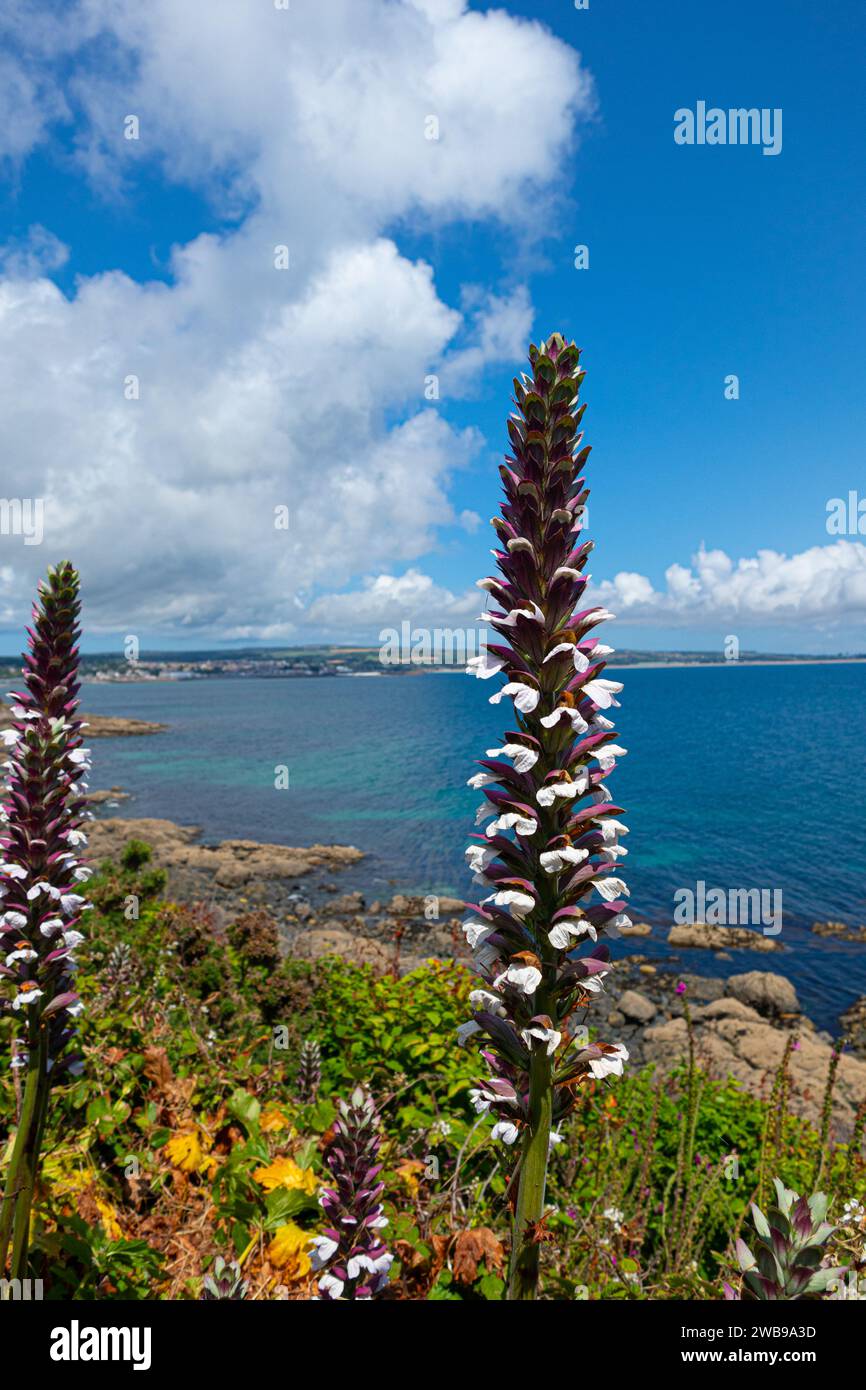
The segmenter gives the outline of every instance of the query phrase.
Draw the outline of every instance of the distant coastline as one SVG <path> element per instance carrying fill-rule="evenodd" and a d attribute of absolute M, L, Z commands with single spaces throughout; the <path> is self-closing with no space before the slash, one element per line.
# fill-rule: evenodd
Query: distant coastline
<path fill-rule="evenodd" d="M 132 661 L 113 653 L 88 654 L 82 657 L 81 679 L 87 683 L 173 682 L 214 679 L 283 679 L 373 676 L 387 677 L 456 674 L 464 671 L 465 658 L 455 649 L 454 659 L 382 663 L 379 648 L 352 648 L 325 646 L 313 648 L 246 650 L 229 654 L 203 651 L 184 654 L 152 652 Z M 609 664 L 612 669 L 690 669 L 712 667 L 845 665 L 866 663 L 866 654 L 832 655 L 741 652 L 736 660 L 725 658 L 719 651 L 646 651 L 621 648 Z M 20 670 L 19 663 L 11 657 L 0 659 L 0 670 L 10 678 Z"/>

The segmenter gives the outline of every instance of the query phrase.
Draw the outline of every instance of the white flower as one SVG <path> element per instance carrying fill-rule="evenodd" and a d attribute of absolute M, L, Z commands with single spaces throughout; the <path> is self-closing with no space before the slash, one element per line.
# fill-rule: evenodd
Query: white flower
<path fill-rule="evenodd" d="M 467 785 L 476 790 L 480 790 L 486 786 L 497 783 L 498 779 L 493 775 L 486 771 L 480 771 L 467 780 Z"/>
<path fill-rule="evenodd" d="M 535 601 L 530 601 L 529 607 L 517 607 L 511 610 L 504 617 L 493 617 L 492 619 L 498 626 L 515 627 L 519 618 L 522 617 L 528 620 L 544 623 L 544 613 Z M 483 621 L 491 617 L 490 613 L 480 615 L 479 621 Z"/>
<path fill-rule="evenodd" d="M 485 1094 L 481 1089 L 474 1088 L 469 1091 L 470 1101 L 476 1113 L 481 1114 L 488 1110 L 492 1102 L 490 1097 Z"/>
<path fill-rule="evenodd" d="M 557 797 L 572 799 L 578 795 L 579 787 L 579 782 L 569 778 L 553 782 L 547 782 L 537 791 L 536 798 L 539 804 L 544 807 L 551 807 Z"/>
<path fill-rule="evenodd" d="M 618 835 L 630 833 L 628 827 L 616 819 L 608 817 L 601 820 L 599 827 L 602 835 L 603 842 L 607 844 L 616 842 Z"/>
<path fill-rule="evenodd" d="M 538 824 L 536 820 L 520 813 L 506 812 L 497 817 L 487 828 L 486 833 L 488 837 L 492 837 L 500 830 L 507 830 L 513 827 L 519 835 L 526 837 L 533 835 L 537 829 Z"/>
<path fill-rule="evenodd" d="M 531 543 L 528 539 L 518 536 L 507 541 L 506 546 L 509 552 L 513 553 L 519 551 L 529 553 L 534 555 L 535 552 Z"/>
<path fill-rule="evenodd" d="M 602 709 L 608 708 L 612 705 L 619 705 L 613 697 L 623 689 L 622 683 L 605 679 L 597 679 L 589 682 L 583 687 L 583 693 Z"/>
<path fill-rule="evenodd" d="M 43 881 L 39 881 L 30 888 L 27 892 L 27 899 L 30 901 L 36 899 L 42 892 L 56 899 L 60 897 L 60 890 Z"/>
<path fill-rule="evenodd" d="M 577 938 L 587 934 L 593 941 L 597 941 L 597 932 L 594 926 L 584 919 L 563 918 L 554 924 L 548 935 L 549 942 L 555 949 L 562 950 L 570 949 L 572 942 L 571 938 Z"/>
<path fill-rule="evenodd" d="M 548 1155 L 553 1152 L 554 1147 L 564 1142 L 564 1136 L 559 1132 L 555 1130 L 551 1130 L 549 1134 L 548 1147 Z"/>
<path fill-rule="evenodd" d="M 533 1039 L 546 1043 L 546 1051 L 548 1056 L 552 1056 L 561 1041 L 562 1033 L 536 1022 L 530 1024 L 527 1028 L 521 1031 L 521 1036 L 526 1045 L 531 1048 Z"/>
<path fill-rule="evenodd" d="M 487 679 L 495 675 L 503 669 L 506 664 L 504 660 L 491 656 L 489 652 L 485 651 L 479 655 L 468 659 L 466 670 L 466 674 L 474 675 L 478 678 Z"/>
<path fill-rule="evenodd" d="M 84 897 L 75 893 L 62 893 L 60 897 L 61 908 L 69 916 L 75 915 L 79 911 L 83 911 L 89 909 L 92 905 L 86 902 Z"/>
<path fill-rule="evenodd" d="M 339 1299 L 344 1289 L 344 1282 L 332 1274 L 324 1274 L 318 1283 L 319 1292 L 328 1292 L 334 1299 Z"/>
<path fill-rule="evenodd" d="M 560 705 L 550 714 L 541 718 L 539 722 L 545 727 L 551 728 L 565 715 L 571 723 L 573 732 L 577 734 L 585 732 L 589 726 L 587 722 L 576 708 L 566 705 Z"/>
<path fill-rule="evenodd" d="M 594 973 L 583 978 L 579 981 L 580 988 L 586 992 L 591 993 L 600 993 L 604 992 L 603 980 L 609 971 L 603 970 Z"/>
<path fill-rule="evenodd" d="M 11 966 L 16 960 L 30 961 L 38 958 L 38 953 L 26 942 L 21 942 L 18 947 L 6 956 L 6 965 Z"/>
<path fill-rule="evenodd" d="M 27 916 L 19 912 L 10 910 L 3 913 L 0 921 L 3 925 L 19 929 L 26 928 L 28 920 Z"/>
<path fill-rule="evenodd" d="M 457 1035 L 458 1045 L 465 1046 L 468 1039 L 476 1033 L 481 1031 L 480 1025 L 473 1020 L 468 1020 L 457 1027 Z"/>
<path fill-rule="evenodd" d="M 40 925 L 40 933 L 47 937 L 50 936 L 63 929 L 65 925 L 63 919 L 56 917 L 51 917 L 44 920 Z"/>
<path fill-rule="evenodd" d="M 506 1011 L 500 997 L 484 989 L 477 989 L 470 992 L 469 1001 L 472 1008 L 477 1011 L 485 1010 L 501 1017 L 506 1017 Z"/>
<path fill-rule="evenodd" d="M 80 830 L 72 829 L 67 832 L 66 839 L 68 843 L 74 846 L 83 845 L 87 845 L 87 836 Z"/>
<path fill-rule="evenodd" d="M 393 1258 L 388 1252 L 375 1259 L 364 1253 L 360 1253 L 349 1258 L 347 1262 L 347 1274 L 350 1279 L 357 1279 L 363 1270 L 372 1273 L 384 1272 L 389 1268 Z"/>
<path fill-rule="evenodd" d="M 80 748 L 72 751 L 68 754 L 69 760 L 75 764 L 86 764 L 92 750 L 84 748 Z"/>
<path fill-rule="evenodd" d="M 0 875 L 17 880 L 22 880 L 27 878 L 27 870 L 23 867 L 14 863 L 2 863 L 0 866 Z"/>
<path fill-rule="evenodd" d="M 12 747 L 16 745 L 21 737 L 19 731 L 10 728 L 0 731 L 0 739 L 6 747 Z"/>
<path fill-rule="evenodd" d="M 485 870 L 496 857 L 497 851 L 490 847 L 477 844 L 470 844 L 464 852 L 470 871 L 477 877 L 483 876 Z"/>
<path fill-rule="evenodd" d="M 512 907 L 514 915 L 521 918 L 536 907 L 536 901 L 533 896 L 513 889 L 501 889 L 483 900 L 484 903 L 492 902 L 499 907 Z"/>
<path fill-rule="evenodd" d="M 491 934 L 493 929 L 490 924 L 474 919 L 465 919 L 461 925 L 465 937 L 471 949 L 475 949 L 478 944 L 483 941 Z"/>
<path fill-rule="evenodd" d="M 311 1245 L 310 1258 L 313 1270 L 317 1271 L 323 1268 L 338 1250 L 338 1242 L 325 1235 L 319 1235 L 311 1238 L 310 1245 Z"/>
<path fill-rule="evenodd" d="M 476 812 L 474 823 L 476 827 L 481 825 L 484 820 L 496 814 L 498 808 L 486 798 L 479 806 Z"/>
<path fill-rule="evenodd" d="M 522 682 L 509 682 L 491 697 L 489 703 L 498 704 L 505 695 L 512 696 L 516 709 L 523 713 L 532 713 L 539 703 L 540 695 L 539 690 Z"/>
<path fill-rule="evenodd" d="M 543 852 L 539 857 L 539 861 L 545 872 L 552 874 L 560 872 L 566 864 L 576 865 L 589 857 L 589 850 L 570 846 L 565 846 L 558 849 Z"/>
<path fill-rule="evenodd" d="M 510 1145 L 514 1143 L 518 1136 L 518 1127 L 514 1122 L 506 1120 L 500 1120 L 495 1124 L 491 1133 L 491 1138 L 502 1140 L 506 1145 Z"/>
<path fill-rule="evenodd" d="M 22 987 L 12 1003 L 13 1009 L 17 1011 L 23 1008 L 28 1007 L 34 1003 L 43 996 L 43 991 L 37 987 L 33 986 L 26 988 Z"/>
<path fill-rule="evenodd" d="M 64 944 L 69 950 L 73 950 L 79 945 L 84 942 L 85 938 L 81 932 L 74 929 L 63 933 Z"/>
<path fill-rule="evenodd" d="M 515 771 L 522 773 L 531 770 L 540 757 L 539 752 L 519 743 L 509 743 L 500 748 L 487 749 L 487 757 L 496 757 L 500 755 L 507 757 L 513 760 Z"/>
<path fill-rule="evenodd" d="M 589 1064 L 589 1070 L 594 1078 L 601 1079 L 608 1075 L 623 1075 L 623 1063 L 628 1060 L 629 1054 L 625 1046 L 621 1044 L 616 1044 L 613 1052 L 591 1060 Z"/>
<path fill-rule="evenodd" d="M 94 872 L 92 868 L 80 864 L 73 872 L 74 879 L 79 882 L 85 882 L 91 878 Z"/>
<path fill-rule="evenodd" d="M 611 901 L 622 895 L 629 896 L 630 892 L 623 880 L 615 877 L 593 880 L 594 886 L 605 901 Z"/>
<path fill-rule="evenodd" d="M 554 584 L 559 578 L 567 578 L 575 582 L 580 581 L 583 577 L 580 571 L 568 566 L 559 566 L 553 573 L 551 577 L 550 584 Z"/>
<path fill-rule="evenodd" d="M 628 750 L 616 744 L 609 744 L 602 747 L 596 751 L 595 756 L 599 764 L 603 771 L 609 771 L 615 764 L 617 757 L 622 757 L 626 755 Z"/>
<path fill-rule="evenodd" d="M 534 994 L 542 979 L 541 971 L 534 966 L 512 962 L 494 981 L 495 988 L 500 988 L 503 982 L 517 989 L 528 996 Z"/>

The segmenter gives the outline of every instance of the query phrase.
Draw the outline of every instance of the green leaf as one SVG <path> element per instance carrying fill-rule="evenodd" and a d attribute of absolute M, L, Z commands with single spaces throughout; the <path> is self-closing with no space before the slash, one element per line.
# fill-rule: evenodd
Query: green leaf
<path fill-rule="evenodd" d="M 298 1190 L 277 1189 L 268 1195 L 265 1203 L 267 1212 L 266 1229 L 274 1229 L 284 1224 L 302 1212 L 319 1208 L 317 1198 Z"/>

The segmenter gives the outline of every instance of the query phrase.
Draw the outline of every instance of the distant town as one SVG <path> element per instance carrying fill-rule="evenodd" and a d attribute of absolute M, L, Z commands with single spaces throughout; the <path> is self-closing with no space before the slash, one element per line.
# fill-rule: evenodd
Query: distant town
<path fill-rule="evenodd" d="M 462 671 L 466 657 L 435 654 L 429 659 L 417 654 L 401 660 L 385 659 L 379 647 L 320 646 L 279 649 L 247 649 L 228 652 L 142 653 L 136 660 L 116 653 L 93 653 L 81 657 L 82 680 L 100 683 L 244 678 L 267 679 L 413 675 Z M 732 656 L 720 651 L 650 651 L 623 649 L 616 652 L 611 667 L 691 667 L 696 666 L 833 663 L 866 661 L 866 654 L 808 656 L 800 654 L 772 654 L 744 651 Z M 20 661 L 8 656 L 0 659 L 0 670 L 9 675 L 20 671 Z"/>

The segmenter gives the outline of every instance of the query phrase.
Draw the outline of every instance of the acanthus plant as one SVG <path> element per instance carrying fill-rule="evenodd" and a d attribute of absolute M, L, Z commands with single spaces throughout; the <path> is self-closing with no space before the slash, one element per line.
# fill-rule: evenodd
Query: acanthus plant
<path fill-rule="evenodd" d="M 394 1258 L 382 1241 L 379 1233 L 388 1223 L 381 1203 L 384 1187 L 380 1180 L 378 1113 L 371 1097 L 360 1085 L 353 1092 L 348 1102 L 340 1100 L 334 1126 L 334 1135 L 326 1151 L 324 1161 L 330 1172 L 333 1185 L 322 1192 L 321 1205 L 330 1224 L 322 1234 L 313 1238 L 312 1268 L 322 1272 L 318 1282 L 318 1297 L 326 1301 L 370 1300 L 388 1284 L 388 1272 Z"/>
<path fill-rule="evenodd" d="M 581 473 L 590 450 L 582 445 L 579 349 L 556 333 L 543 346 L 528 349 L 532 373 L 514 381 L 516 411 L 507 422 L 513 453 L 500 468 L 506 494 L 500 516 L 491 521 L 501 542 L 495 553 L 500 576 L 478 581 L 496 607 L 482 616 L 503 640 L 469 662 L 469 672 L 485 680 L 502 674 L 507 681 L 490 702 L 512 699 L 516 727 L 504 734 L 500 747 L 489 749 L 470 785 L 485 793 L 475 824 L 486 826 L 465 852 L 476 883 L 489 890 L 463 925 L 484 985 L 472 994 L 473 1018 L 461 1028 L 461 1042 L 479 1032 L 491 1074 L 472 1095 L 476 1109 L 494 1115 L 494 1137 L 518 1146 L 509 1300 L 536 1297 L 549 1148 L 559 1137 L 554 1127 L 570 1112 L 583 1082 L 621 1073 L 628 1051 L 620 1044 L 589 1043 L 574 1017 L 602 987 L 611 954 L 597 937 L 627 924 L 625 887 L 616 863 L 627 851 L 618 841 L 627 832 L 606 782 L 623 753 L 607 714 L 623 686 L 603 675 L 611 648 L 597 641 L 596 628 L 613 615 L 601 606 L 580 607 L 589 577 L 584 571 L 593 543 L 579 540 L 589 493 Z M 573 953 L 590 941 L 593 949 L 578 959 Z"/>
<path fill-rule="evenodd" d="M 82 1059 L 75 1050 L 76 1020 L 82 1006 L 75 988 L 75 950 L 84 939 L 78 923 L 90 905 L 81 889 L 92 871 L 80 862 L 79 851 L 87 842 L 82 823 L 89 817 L 84 796 L 89 750 L 82 747 L 82 724 L 78 716 L 79 578 L 69 562 L 49 570 L 47 581 L 40 585 L 23 670 L 24 691 L 10 693 L 12 724 L 0 736 L 7 749 L 5 798 L 0 813 L 0 1012 L 15 1022 L 12 1065 L 18 1076 L 19 1112 L 0 1215 L 0 1277 L 4 1271 L 11 1239 L 11 1277 L 26 1276 L 32 1203 L 51 1086 L 80 1071 Z"/>
<path fill-rule="evenodd" d="M 306 1039 L 302 1044 L 300 1052 L 296 1085 L 297 1098 L 303 1103 L 315 1103 L 321 1082 L 321 1050 L 317 1039 Z"/>
<path fill-rule="evenodd" d="M 742 1290 L 739 1296 L 729 1284 L 724 1285 L 726 1300 L 739 1298 L 763 1301 L 813 1299 L 822 1297 L 832 1288 L 841 1286 L 848 1267 L 825 1267 L 826 1245 L 837 1228 L 825 1220 L 829 1202 L 826 1194 L 816 1193 L 808 1198 L 800 1196 L 776 1178 L 774 1182 L 777 1196 L 777 1205 L 768 1207 L 766 1215 L 754 1204 L 750 1207 L 757 1238 L 753 1252 L 741 1237 L 736 1241 L 736 1253 L 742 1276 Z"/>

